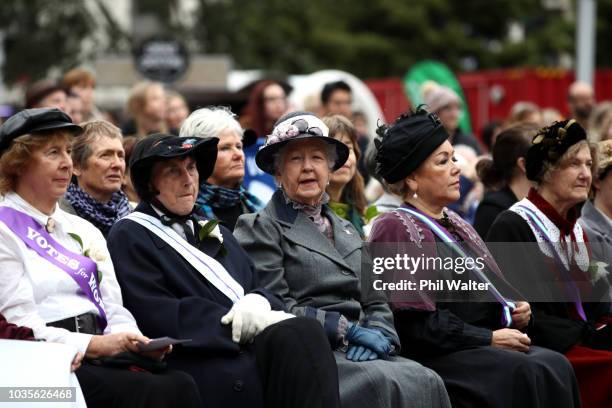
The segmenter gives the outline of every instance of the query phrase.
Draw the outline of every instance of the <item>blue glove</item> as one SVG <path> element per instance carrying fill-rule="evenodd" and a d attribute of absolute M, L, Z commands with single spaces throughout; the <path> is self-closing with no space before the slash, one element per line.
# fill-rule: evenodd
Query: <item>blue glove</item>
<path fill-rule="evenodd" d="M 363 346 L 373 351 L 381 358 L 387 358 L 392 350 L 392 346 L 389 340 L 378 330 L 362 327 L 350 322 L 345 337 L 349 344 Z"/>
<path fill-rule="evenodd" d="M 351 345 L 348 349 L 346 354 L 346 358 L 353 361 L 369 361 L 374 360 L 378 358 L 377 354 L 369 348 L 363 346 Z"/>

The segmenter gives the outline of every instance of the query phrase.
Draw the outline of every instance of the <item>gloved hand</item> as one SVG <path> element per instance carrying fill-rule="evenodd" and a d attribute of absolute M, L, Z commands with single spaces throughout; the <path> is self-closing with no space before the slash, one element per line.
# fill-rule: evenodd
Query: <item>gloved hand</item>
<path fill-rule="evenodd" d="M 272 310 L 266 314 L 266 323 L 265 327 L 267 327 L 271 325 L 279 322 L 285 320 L 296 317 L 295 315 L 281 311 L 276 311 Z"/>
<path fill-rule="evenodd" d="M 345 337 L 349 344 L 363 346 L 373 351 L 381 358 L 387 358 L 392 350 L 392 346 L 390 342 L 379 330 L 362 327 L 350 322 Z"/>
<path fill-rule="evenodd" d="M 245 343 L 250 341 L 266 327 L 267 325 L 271 308 L 270 304 L 266 298 L 257 294 L 248 294 L 233 305 L 229 312 L 221 318 L 221 323 L 225 325 L 232 323 L 232 340 L 237 343 Z"/>
<path fill-rule="evenodd" d="M 363 346 L 354 345 L 350 345 L 348 349 L 346 354 L 346 358 L 353 361 L 363 361 L 374 360 L 378 358 L 378 356 L 375 352 L 368 348 Z"/>

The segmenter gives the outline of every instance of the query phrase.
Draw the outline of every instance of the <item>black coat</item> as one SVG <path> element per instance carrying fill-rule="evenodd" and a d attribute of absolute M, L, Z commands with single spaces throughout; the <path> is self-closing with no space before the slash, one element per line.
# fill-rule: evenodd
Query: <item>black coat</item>
<path fill-rule="evenodd" d="M 578 343 L 589 347 L 611 349 L 612 330 L 607 327 L 603 330 L 596 331 L 594 323 L 606 316 L 609 309 L 609 302 L 582 302 L 588 321 L 586 322 L 572 317 L 573 306 L 569 303 L 557 301 L 565 297 L 555 292 L 556 286 L 550 284 L 551 280 L 558 281 L 555 277 L 544 279 L 540 277 L 552 274 L 551 265 L 543 254 L 539 252 L 538 247 L 529 245 L 513 246 L 511 250 L 503 251 L 503 245 L 493 248 L 494 254 L 507 279 L 525 295 L 531 306 L 532 314 L 532 323 L 529 329 L 529 335 L 533 344 L 552 349 L 564 353 Z M 534 243 L 538 241 L 526 221 L 517 213 L 508 210 L 500 213 L 488 232 L 487 243 Z M 602 278 L 593 288 L 592 298 L 596 298 L 600 292 L 602 297 L 607 294 L 608 286 Z M 550 299 L 550 301 L 529 301 L 532 299 Z M 600 342 L 609 345 L 601 347 Z"/>
<path fill-rule="evenodd" d="M 232 305 L 232 301 L 210 283 L 178 253 L 166 243 L 144 227 L 130 220 L 122 220 L 114 225 L 108 236 L 108 246 L 122 291 L 124 304 L 133 314 L 143 334 L 152 338 L 166 336 L 182 339 L 193 339 L 189 343 L 176 347 L 167 359 L 169 367 L 189 372 L 198 384 L 204 405 L 209 407 L 234 406 L 258 407 L 262 405 L 262 387 L 252 348 L 239 346 L 231 340 L 231 327 L 220 324 L 221 317 L 228 312 Z M 251 261 L 226 227 L 221 228 L 227 256 L 221 254 L 219 241 L 209 238 L 198 245 L 200 250 L 220 262 L 238 283 L 242 285 L 246 293 L 255 292 L 266 297 L 274 310 L 282 310 L 284 306 L 280 299 L 264 289 L 257 289 L 257 282 Z M 135 210 L 159 218 L 148 203 L 141 203 Z M 196 237 L 200 228 L 196 222 Z"/>
<path fill-rule="evenodd" d="M 507 186 L 497 191 L 490 191 L 485 194 L 476 211 L 474 222 L 474 228 L 483 240 L 485 240 L 489 230 L 498 215 L 503 211 L 509 208 L 518 201 L 518 199 L 510 188 Z"/>

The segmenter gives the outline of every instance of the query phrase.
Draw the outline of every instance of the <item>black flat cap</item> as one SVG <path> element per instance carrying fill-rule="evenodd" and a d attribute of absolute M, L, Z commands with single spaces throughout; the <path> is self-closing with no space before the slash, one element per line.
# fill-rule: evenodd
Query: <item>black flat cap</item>
<path fill-rule="evenodd" d="M 15 138 L 26 134 L 46 132 L 61 129 L 75 133 L 80 133 L 83 129 L 79 126 L 73 123 L 71 119 L 67 114 L 56 108 L 37 108 L 35 109 L 27 109 L 19 112 L 9 118 L 0 128 L 0 153 L 7 149 Z"/>
<path fill-rule="evenodd" d="M 416 112 L 409 112 L 399 117 L 393 125 L 380 127 L 377 131 L 380 137 L 374 140 L 377 151 L 376 159 L 377 165 L 376 170 L 377 174 L 390 184 L 397 182 L 405 178 L 420 166 L 449 136 L 436 114 L 419 107 Z"/>
<path fill-rule="evenodd" d="M 167 159 L 191 155 L 195 158 L 200 180 L 204 182 L 212 173 L 216 162 L 218 138 L 181 137 L 165 134 L 154 134 L 141 139 L 134 147 L 129 164 L 131 181 L 142 200 L 148 199 L 149 184 L 153 163 Z"/>
<path fill-rule="evenodd" d="M 526 155 L 526 175 L 529 180 L 536 181 L 540 181 L 542 175 L 542 171 L 545 162 L 555 164 L 566 151 L 573 145 L 587 138 L 584 128 L 577 122 L 574 119 L 557 122 L 539 130 L 532 140 L 532 144 Z"/>

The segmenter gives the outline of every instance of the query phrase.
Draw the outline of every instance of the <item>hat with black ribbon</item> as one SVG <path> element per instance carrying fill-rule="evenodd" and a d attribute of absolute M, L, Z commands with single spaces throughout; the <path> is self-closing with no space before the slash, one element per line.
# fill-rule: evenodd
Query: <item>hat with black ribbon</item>
<path fill-rule="evenodd" d="M 531 147 L 528 150 L 526 156 L 526 175 L 529 180 L 540 181 L 545 163 L 555 164 L 571 146 L 587 138 L 584 128 L 577 122 L 573 119 L 553 123 L 552 125 L 540 129 L 533 138 Z"/>
<path fill-rule="evenodd" d="M 336 153 L 336 160 L 333 167 L 334 171 L 342 167 L 348 158 L 349 154 L 349 148 L 342 142 L 329 136 L 329 129 L 317 116 L 310 112 L 293 112 L 282 117 L 278 120 L 273 129 L 272 134 L 268 136 L 265 143 L 256 154 L 256 163 L 258 167 L 267 173 L 274 175 L 275 171 L 274 166 L 274 162 L 279 150 L 290 142 L 302 139 L 318 139 L 335 147 Z"/>

